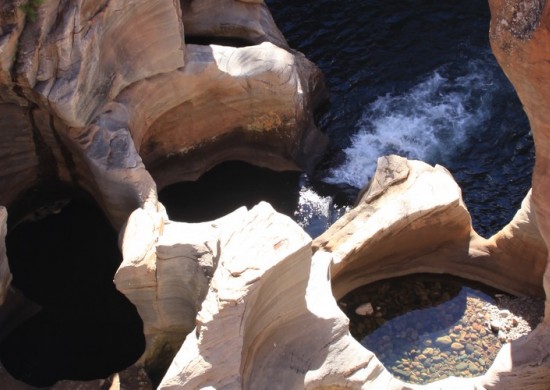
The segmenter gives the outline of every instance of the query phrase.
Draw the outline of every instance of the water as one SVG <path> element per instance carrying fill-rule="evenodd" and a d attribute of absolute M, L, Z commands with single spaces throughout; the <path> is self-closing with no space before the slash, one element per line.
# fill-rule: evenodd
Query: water
<path fill-rule="evenodd" d="M 350 319 L 350 332 L 364 346 L 375 353 L 377 357 L 392 374 L 405 381 L 415 383 L 428 383 L 451 376 L 470 377 L 480 375 L 486 371 L 493 362 L 503 342 L 488 328 L 491 318 L 488 305 L 496 303 L 493 297 L 494 291 L 482 291 L 479 286 L 455 277 L 432 275 L 411 275 L 377 282 L 356 289 L 340 300 L 339 305 Z M 363 316 L 356 314 L 355 309 L 366 302 L 370 303 L 373 310 L 369 315 Z"/>
<path fill-rule="evenodd" d="M 487 2 L 476 0 L 458 2 L 425 0 L 393 2 L 379 0 L 343 2 L 331 0 L 292 2 L 288 0 L 267 0 L 274 19 L 287 38 L 291 46 L 303 52 L 323 70 L 331 95 L 327 110 L 319 116 L 318 125 L 330 138 L 329 155 L 307 179 L 307 191 L 301 190 L 312 200 L 311 191 L 318 193 L 321 200 L 330 197 L 333 209 L 339 211 L 353 203 L 353 198 L 374 172 L 377 158 L 382 155 L 393 153 L 444 165 L 449 169 L 463 190 L 465 201 L 472 215 L 474 228 L 485 237 L 497 231 L 511 219 L 529 188 L 534 158 L 534 149 L 527 120 L 513 89 L 495 61 L 488 43 L 489 13 Z M 315 218 L 303 218 L 298 208 L 296 218 L 313 235 L 331 223 L 331 213 L 320 214 Z"/>

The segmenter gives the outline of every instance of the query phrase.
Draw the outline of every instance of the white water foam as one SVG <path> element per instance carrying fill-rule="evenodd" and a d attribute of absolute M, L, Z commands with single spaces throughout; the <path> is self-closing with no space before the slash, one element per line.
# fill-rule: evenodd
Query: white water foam
<path fill-rule="evenodd" d="M 298 206 L 294 213 L 294 218 L 299 225 L 303 228 L 314 238 L 328 229 L 333 222 L 342 216 L 345 212 L 349 211 L 349 207 L 341 207 L 334 205 L 331 197 L 325 197 L 320 195 L 307 185 L 303 185 L 300 191 Z"/>
<path fill-rule="evenodd" d="M 444 77 L 445 69 L 436 71 L 409 91 L 400 95 L 386 95 L 378 98 L 366 108 L 361 119 L 357 124 L 358 132 L 351 138 L 351 146 L 343 150 L 347 160 L 340 166 L 332 169 L 328 177 L 323 180 L 329 183 L 345 183 L 361 189 L 374 174 L 377 158 L 384 155 L 396 154 L 413 159 L 418 159 L 433 163 L 445 163 L 473 131 L 480 130 L 485 122 L 489 119 L 491 96 L 498 88 L 492 81 L 492 72 L 489 66 L 480 61 L 471 61 L 468 65 L 468 72 L 465 76 L 455 77 Z"/>

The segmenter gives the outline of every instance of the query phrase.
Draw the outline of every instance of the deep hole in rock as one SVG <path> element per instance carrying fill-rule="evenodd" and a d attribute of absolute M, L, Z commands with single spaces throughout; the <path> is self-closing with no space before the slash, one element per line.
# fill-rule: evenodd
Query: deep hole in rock
<path fill-rule="evenodd" d="M 226 46 L 238 48 L 246 47 L 251 46 L 257 44 L 246 39 L 239 37 L 224 37 L 220 36 L 216 37 L 210 36 L 186 35 L 185 40 L 186 44 L 205 45 L 213 45 Z"/>
<path fill-rule="evenodd" d="M 159 192 L 159 199 L 166 208 L 170 219 L 177 221 L 194 222 L 203 222 L 219 218 L 243 206 L 250 208 L 262 201 L 270 203 L 275 210 L 292 217 L 298 205 L 300 173 L 292 171 L 278 172 L 239 161 L 231 161 L 220 164 L 204 174 L 196 182 L 183 182 L 170 185 Z"/>
<path fill-rule="evenodd" d="M 127 367 L 137 360 L 144 350 L 143 324 L 135 308 L 115 287 L 113 281 L 114 273 L 122 261 L 117 242 L 117 232 L 113 229 L 101 210 L 90 197 L 80 191 L 63 189 L 59 191 L 36 189 L 27 194 L 26 200 L 13 207 L 12 213 L 15 224 L 11 222 L 6 241 L 8 258 L 13 278 L 13 286 L 42 307 L 38 313 L 21 324 L 0 342 L 0 359 L 8 371 L 16 378 L 34 386 L 49 386 L 62 379 L 87 380 L 102 378 Z M 36 199 L 44 199 L 40 208 L 36 207 Z"/>
<path fill-rule="evenodd" d="M 417 274 L 375 282 L 358 288 L 350 292 L 339 301 L 339 305 L 350 319 L 350 333 L 364 346 L 376 354 L 378 358 L 393 375 L 407 382 L 424 384 L 451 376 L 473 377 L 484 373 L 490 366 L 504 342 L 514 339 L 536 327 L 544 314 L 544 300 L 540 298 L 516 298 L 484 285 L 449 275 Z"/>

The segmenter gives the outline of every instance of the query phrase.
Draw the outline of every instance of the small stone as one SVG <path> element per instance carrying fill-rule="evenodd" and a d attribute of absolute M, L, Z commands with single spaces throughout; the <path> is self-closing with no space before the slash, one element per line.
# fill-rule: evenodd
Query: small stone
<path fill-rule="evenodd" d="M 468 368 L 468 366 L 465 362 L 461 362 L 457 364 L 455 368 L 456 368 L 457 371 L 462 371 Z"/>
<path fill-rule="evenodd" d="M 456 342 L 455 342 L 451 344 L 451 349 L 456 350 L 454 351 L 459 351 L 464 349 L 464 345 L 460 343 Z"/>
<path fill-rule="evenodd" d="M 423 352 L 424 355 L 432 355 L 434 352 L 433 348 L 425 348 Z"/>
<path fill-rule="evenodd" d="M 466 351 L 470 353 L 474 352 L 475 348 L 474 347 L 471 343 L 467 343 L 465 346 Z"/>
<path fill-rule="evenodd" d="M 371 316 L 374 312 L 374 310 L 372 304 L 369 302 L 367 303 L 362 304 L 355 309 L 355 313 L 361 316 Z"/>
<path fill-rule="evenodd" d="M 478 367 L 475 364 L 471 363 L 468 366 L 468 371 L 469 369 L 470 373 L 474 374 L 479 372 L 480 371 Z"/>
<path fill-rule="evenodd" d="M 500 310 L 498 314 L 500 318 L 508 318 L 510 315 L 511 314 L 509 310 Z"/>
<path fill-rule="evenodd" d="M 436 343 L 438 344 L 445 345 L 450 345 L 452 342 L 452 338 L 451 340 L 450 336 L 441 336 L 436 339 Z"/>
<path fill-rule="evenodd" d="M 503 326 L 502 322 L 498 320 L 492 320 L 490 323 L 490 327 L 493 332 L 498 332 Z"/>

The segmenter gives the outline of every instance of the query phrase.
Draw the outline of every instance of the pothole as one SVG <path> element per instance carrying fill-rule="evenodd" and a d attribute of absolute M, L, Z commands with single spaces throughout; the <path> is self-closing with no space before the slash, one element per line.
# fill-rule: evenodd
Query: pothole
<path fill-rule="evenodd" d="M 291 217 L 298 206 L 300 173 L 292 171 L 278 172 L 239 161 L 230 161 L 218 165 L 200 177 L 197 181 L 181 182 L 168 186 L 159 192 L 159 200 L 166 207 L 170 220 L 189 222 L 203 222 L 219 218 L 242 206 L 251 208 L 261 201 L 265 201 L 271 204 L 277 211 Z"/>
<path fill-rule="evenodd" d="M 49 198 L 49 202 L 22 213 L 21 207 L 12 214 L 21 222 L 15 226 L 11 224 L 6 240 L 8 258 L 13 278 L 12 285 L 41 307 L 40 311 L 7 334 L 0 344 L 0 359 L 5 367 L 15 378 L 37 387 L 49 386 L 62 379 L 87 380 L 102 378 L 124 369 L 135 362 L 144 351 L 144 337 L 142 333 L 142 322 L 134 306 L 116 290 L 113 280 L 114 274 L 122 259 L 117 244 L 117 234 L 96 204 L 82 194 L 73 192 L 53 198 L 49 195 L 41 198 Z M 33 197 L 40 199 L 40 190 L 33 191 Z"/>
<path fill-rule="evenodd" d="M 516 298 L 480 284 L 449 276 L 419 274 L 379 281 L 359 288 L 349 293 L 339 301 L 339 305 L 350 319 L 350 332 L 363 346 L 372 351 L 389 371 L 398 378 L 410 383 L 425 384 L 451 376 L 470 377 L 481 375 L 490 367 L 502 345 L 506 342 L 527 334 L 541 321 L 544 311 L 544 300 L 540 298 Z"/>
<path fill-rule="evenodd" d="M 244 38 L 238 37 L 226 37 L 220 36 L 214 37 L 210 36 L 190 35 L 186 35 L 185 40 L 186 44 L 205 45 L 212 45 L 227 46 L 231 47 L 240 48 L 254 46 L 256 43 L 250 41 Z"/>

